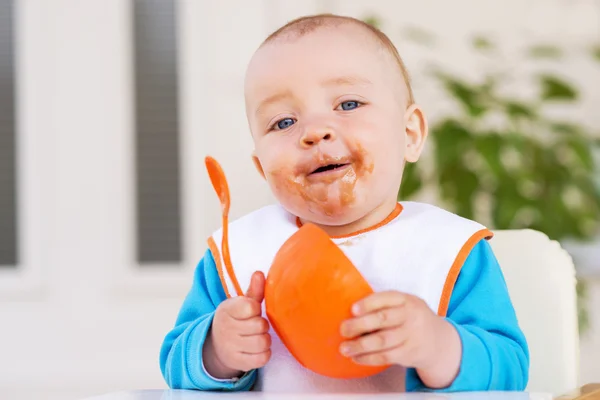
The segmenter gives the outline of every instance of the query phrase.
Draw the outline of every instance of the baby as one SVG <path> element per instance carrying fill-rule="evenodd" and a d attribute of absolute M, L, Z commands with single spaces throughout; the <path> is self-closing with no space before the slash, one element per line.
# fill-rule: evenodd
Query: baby
<path fill-rule="evenodd" d="M 160 356 L 161 371 L 169 387 L 210 391 L 331 392 L 363 392 L 524 390 L 528 381 L 529 355 L 526 340 L 518 324 L 501 270 L 487 241 L 493 235 L 487 228 L 431 205 L 414 202 L 397 202 L 405 162 L 417 162 L 427 137 L 427 121 L 421 108 L 415 103 L 405 67 L 393 44 L 382 32 L 356 19 L 331 15 L 317 15 L 294 20 L 270 35 L 255 53 L 248 66 L 245 84 L 246 112 L 255 146 L 253 162 L 280 203 L 253 212 L 230 224 L 230 249 L 235 275 L 231 277 L 222 266 L 219 229 L 208 240 L 209 248 L 196 269 L 193 285 L 182 306 L 174 328 L 165 337 Z M 345 341 L 338 351 L 358 364 L 392 366 L 368 378 L 336 379 L 316 374 L 300 365 L 289 353 L 270 326 L 263 308 L 265 276 L 278 249 L 301 225 L 309 222 L 322 228 L 347 255 L 376 292 L 353 305 L 353 317 L 339 326 Z"/>

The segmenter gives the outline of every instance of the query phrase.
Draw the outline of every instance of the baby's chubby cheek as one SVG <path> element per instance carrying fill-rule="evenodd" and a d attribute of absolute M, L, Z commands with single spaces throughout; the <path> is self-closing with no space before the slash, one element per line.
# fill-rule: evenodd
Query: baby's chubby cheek
<path fill-rule="evenodd" d="M 283 163 L 278 165 L 273 165 L 269 168 L 265 170 L 265 176 L 274 195 L 286 208 L 291 208 L 290 211 L 300 209 L 306 200 L 302 194 L 306 191 L 304 178 L 296 175 L 293 167 Z"/>
<path fill-rule="evenodd" d="M 280 202 L 287 197 L 289 197 L 290 192 L 293 188 L 294 169 L 294 165 L 290 162 L 290 158 L 279 154 L 275 154 L 271 153 L 268 157 L 258 157 L 258 161 L 271 190 Z"/>

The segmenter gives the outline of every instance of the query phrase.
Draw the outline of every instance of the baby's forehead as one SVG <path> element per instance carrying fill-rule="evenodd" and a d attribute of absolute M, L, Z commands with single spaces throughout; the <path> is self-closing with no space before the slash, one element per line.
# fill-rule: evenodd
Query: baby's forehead
<path fill-rule="evenodd" d="M 259 72 L 267 65 L 278 64 L 278 59 L 291 51 L 295 52 L 302 51 L 309 56 L 320 55 L 328 56 L 328 48 L 323 46 L 311 45 L 328 41 L 334 47 L 337 40 L 343 40 L 346 44 L 351 43 L 350 47 L 345 47 L 352 53 L 358 52 L 368 58 L 374 63 L 398 77 L 402 85 L 407 89 L 409 102 L 413 102 L 408 76 L 403 65 L 392 43 L 386 44 L 386 37 L 382 38 L 374 31 L 365 26 L 351 20 L 335 19 L 329 20 L 310 20 L 285 27 L 275 32 L 266 39 L 253 56 L 247 70 L 246 83 L 251 83 L 258 76 L 266 77 Z M 301 46 L 296 46 L 301 41 L 307 45 Z"/>
<path fill-rule="evenodd" d="M 300 24 L 290 26 L 269 36 L 262 44 L 257 53 L 263 48 L 268 47 L 272 49 L 283 48 L 289 46 L 302 39 L 317 36 L 316 40 L 329 39 L 336 36 L 351 36 L 354 41 L 356 49 L 366 50 L 376 54 L 385 53 L 389 58 L 393 56 L 378 38 L 374 32 L 354 22 L 334 19 L 330 21 L 317 24 Z"/>
<path fill-rule="evenodd" d="M 373 33 L 366 29 L 366 25 L 359 24 L 353 20 L 340 18 L 330 18 L 324 17 L 304 20 L 300 19 L 298 22 L 294 22 L 284 26 L 270 35 L 264 40 L 263 45 L 275 42 L 283 42 L 296 40 L 312 33 L 325 31 L 330 32 L 340 30 L 350 31 L 362 34 Z"/>

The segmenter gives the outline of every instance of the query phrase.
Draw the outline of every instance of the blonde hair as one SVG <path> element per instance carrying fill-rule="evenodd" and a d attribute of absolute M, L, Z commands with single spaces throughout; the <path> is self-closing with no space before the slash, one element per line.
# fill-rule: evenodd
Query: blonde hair
<path fill-rule="evenodd" d="M 346 23 L 355 24 L 367 29 L 371 32 L 383 47 L 392 57 L 398 66 L 401 73 L 407 89 L 409 105 L 414 103 L 414 98 L 409 75 L 406 67 L 397 49 L 387 35 L 377 28 L 361 20 L 351 17 L 332 14 L 320 14 L 316 15 L 304 16 L 290 21 L 272 33 L 263 41 L 262 46 L 283 36 L 294 38 L 299 38 L 322 27 L 326 27 L 337 26 Z"/>

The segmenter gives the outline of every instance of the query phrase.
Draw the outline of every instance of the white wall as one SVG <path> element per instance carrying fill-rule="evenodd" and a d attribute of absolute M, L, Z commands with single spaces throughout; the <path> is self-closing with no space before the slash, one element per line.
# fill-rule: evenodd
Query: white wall
<path fill-rule="evenodd" d="M 133 259 L 130 245 L 132 189 L 129 185 L 131 173 L 129 83 L 127 53 L 128 10 L 121 0 L 88 2 L 66 1 L 20 1 L 17 8 L 17 26 L 19 106 L 20 111 L 19 154 L 24 173 L 20 182 L 24 276 L 2 276 L 3 283 L 17 281 L 8 287 L 1 285 L 0 329 L 0 393 L 2 398 L 75 398 L 80 395 L 131 386 L 152 386 L 161 384 L 156 361 L 162 333 L 178 305 L 177 295 L 166 299 L 160 290 L 156 295 L 137 296 L 132 289 L 143 289 L 143 283 L 127 282 Z"/>
<path fill-rule="evenodd" d="M 334 11 L 359 16 L 373 9 L 387 15 L 386 28 L 408 21 L 419 21 L 442 33 L 449 43 L 443 55 L 458 67 L 469 59 L 458 43 L 471 28 L 493 30 L 508 44 L 521 41 L 517 25 L 546 36 L 574 42 L 599 33 L 597 2 L 531 1 L 525 6 L 517 0 L 501 2 L 465 0 L 434 2 L 331 0 L 326 1 L 242 0 L 181 0 L 180 7 L 181 79 L 185 252 L 182 268 L 142 271 L 135 265 L 133 249 L 134 220 L 132 148 L 130 14 L 129 2 L 122 0 L 17 0 L 18 54 L 20 197 L 24 265 L 19 274 L 0 274 L 0 398 L 15 399 L 73 399 L 92 394 L 129 388 L 164 388 L 158 365 L 158 349 L 189 287 L 195 264 L 204 251 L 206 235 L 219 224 L 219 205 L 204 172 L 203 157 L 208 153 L 220 160 L 230 180 L 233 218 L 273 200 L 250 163 L 251 143 L 244 115 L 242 84 L 245 65 L 255 47 L 274 27 L 304 13 Z M 584 380 L 600 379 L 590 357 L 600 357 L 597 342 L 582 357 Z M 409 65 L 417 65 L 423 51 L 408 45 L 402 51 Z M 419 96 L 425 104 L 433 104 L 434 97 L 424 86 Z M 597 123 L 599 115 L 590 106 L 579 111 Z M 590 74 L 581 66 L 569 71 L 575 75 Z"/>

